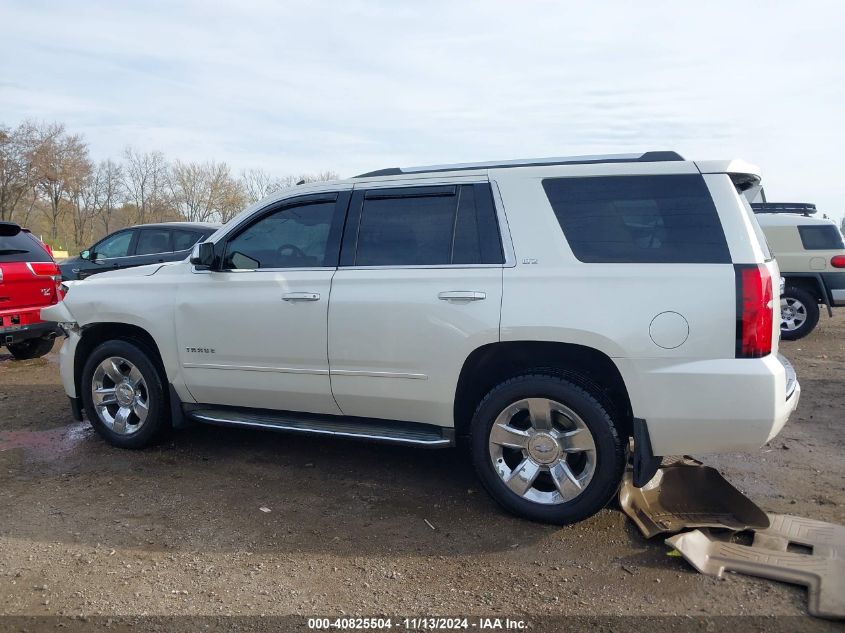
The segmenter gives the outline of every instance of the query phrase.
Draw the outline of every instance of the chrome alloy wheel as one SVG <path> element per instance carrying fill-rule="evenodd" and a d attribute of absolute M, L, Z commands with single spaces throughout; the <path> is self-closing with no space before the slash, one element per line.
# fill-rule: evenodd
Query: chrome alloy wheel
<path fill-rule="evenodd" d="M 799 300 L 791 297 L 781 297 L 781 330 L 792 331 L 799 329 L 807 319 L 808 315 L 806 306 Z"/>
<path fill-rule="evenodd" d="M 586 489 L 596 471 L 596 446 L 591 432 L 581 417 L 563 404 L 544 398 L 526 398 L 509 405 L 498 416 L 491 427 L 488 444 L 490 457 L 495 471 L 512 492 L 529 501 L 549 505 L 565 503 L 576 498 Z"/>
<path fill-rule="evenodd" d="M 134 364 L 121 357 L 108 357 L 99 364 L 93 374 L 91 388 L 92 398 L 97 415 L 104 425 L 115 433 L 122 435 L 133 435 L 145 424 L 149 410 L 149 392 L 145 381 L 141 373 Z"/>

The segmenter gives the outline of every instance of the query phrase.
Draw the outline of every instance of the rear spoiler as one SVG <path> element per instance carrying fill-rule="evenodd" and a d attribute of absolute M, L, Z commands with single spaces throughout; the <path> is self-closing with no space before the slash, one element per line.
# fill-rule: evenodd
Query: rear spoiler
<path fill-rule="evenodd" d="M 755 213 L 765 214 L 788 213 L 799 213 L 805 216 L 809 216 L 817 212 L 816 205 L 811 203 L 793 203 L 789 202 L 779 203 L 771 203 L 766 202 L 762 203 L 751 203 L 751 207 Z"/>
<path fill-rule="evenodd" d="M 11 222 L 0 222 L 0 236 L 11 237 L 19 234 L 22 230 L 20 226 L 16 224 Z"/>
<path fill-rule="evenodd" d="M 742 193 L 749 202 L 756 198 L 761 188 L 761 171 L 758 166 L 739 159 L 726 160 L 694 161 L 701 174 L 728 174 L 738 191 Z"/>

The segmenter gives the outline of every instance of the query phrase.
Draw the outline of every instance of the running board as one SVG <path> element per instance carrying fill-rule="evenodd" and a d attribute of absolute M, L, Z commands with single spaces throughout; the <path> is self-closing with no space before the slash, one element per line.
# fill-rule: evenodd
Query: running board
<path fill-rule="evenodd" d="M 301 413 L 209 407 L 190 410 L 185 412 L 186 417 L 201 423 L 217 425 L 265 429 L 278 431 L 352 438 L 378 442 L 436 448 L 452 446 L 454 442 L 453 429 L 426 424 L 365 418 L 333 416 L 321 416 Z"/>

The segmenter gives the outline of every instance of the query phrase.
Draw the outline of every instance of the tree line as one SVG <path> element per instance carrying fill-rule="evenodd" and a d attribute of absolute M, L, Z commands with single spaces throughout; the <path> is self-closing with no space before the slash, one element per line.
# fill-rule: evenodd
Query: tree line
<path fill-rule="evenodd" d="M 136 224 L 169 221 L 227 221 L 247 205 L 297 183 L 336 179 L 338 175 L 330 170 L 315 174 L 275 176 L 261 169 L 248 169 L 235 176 L 226 161 L 186 162 L 169 159 L 160 151 L 142 152 L 128 145 L 120 159 L 108 158 L 95 162 L 83 137 L 67 131 L 63 124 L 25 121 L 13 128 L 0 123 L 0 221 L 13 221 L 43 236 L 51 246 L 76 250 L 117 229 Z"/>

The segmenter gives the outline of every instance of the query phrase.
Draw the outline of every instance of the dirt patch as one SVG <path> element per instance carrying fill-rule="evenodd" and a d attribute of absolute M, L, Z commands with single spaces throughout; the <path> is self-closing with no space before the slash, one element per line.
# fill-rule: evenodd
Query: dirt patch
<path fill-rule="evenodd" d="M 0 355 L 0 615 L 283 614 L 670 615 L 806 615 L 806 596 L 800 588 L 734 575 L 721 582 L 697 573 L 657 541 L 647 542 L 615 507 L 579 525 L 557 529 L 506 516 L 481 490 L 466 456 L 458 450 L 426 451 L 231 429 L 199 428 L 177 434 L 162 446 L 139 452 L 110 448 L 85 425 L 73 424 L 54 357 L 18 363 Z M 777 439 L 756 453 L 700 457 L 766 510 L 845 523 L 845 489 L 843 407 L 845 403 L 845 312 L 825 320 L 810 338 L 780 347 L 795 364 L 804 393 L 797 413 Z M 801 619 L 799 626 L 826 629 L 830 623 Z"/>

